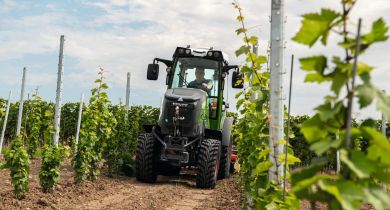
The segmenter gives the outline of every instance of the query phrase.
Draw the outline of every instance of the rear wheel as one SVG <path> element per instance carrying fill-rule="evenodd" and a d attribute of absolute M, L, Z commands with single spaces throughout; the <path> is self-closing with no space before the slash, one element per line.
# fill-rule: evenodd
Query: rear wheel
<path fill-rule="evenodd" d="M 218 174 L 219 163 L 221 146 L 220 141 L 216 140 L 209 139 L 207 140 L 202 140 L 200 144 L 200 148 L 199 150 L 197 163 L 197 167 L 196 186 L 199 188 L 213 188 L 215 187 Z"/>
<path fill-rule="evenodd" d="M 232 143 L 230 143 L 229 146 L 222 146 L 221 149 L 220 166 L 219 165 L 218 179 L 222 179 L 229 178 L 230 176 L 231 161 L 232 147 Z"/>
<path fill-rule="evenodd" d="M 234 166 L 234 162 L 231 162 L 230 165 L 230 174 L 234 174 L 235 171 Z"/>
<path fill-rule="evenodd" d="M 155 155 L 154 155 L 156 151 L 155 141 L 152 134 L 148 133 L 144 134 L 141 134 L 138 139 L 138 143 L 136 151 L 136 180 L 148 183 L 153 183 L 155 182 L 157 177 L 155 159 Z"/>

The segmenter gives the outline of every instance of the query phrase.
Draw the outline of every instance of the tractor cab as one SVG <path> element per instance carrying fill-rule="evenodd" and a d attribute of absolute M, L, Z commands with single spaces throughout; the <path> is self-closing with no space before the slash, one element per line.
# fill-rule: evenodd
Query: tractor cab
<path fill-rule="evenodd" d="M 192 48 L 188 47 L 177 47 L 173 56 L 172 60 L 168 60 L 157 58 L 155 58 L 153 64 L 150 64 L 148 70 L 148 79 L 152 80 L 156 80 L 158 75 L 158 62 L 164 63 L 167 67 L 167 72 L 166 85 L 168 85 L 168 89 L 186 88 L 197 89 L 201 90 L 207 93 L 207 98 L 206 103 L 208 111 L 208 120 L 210 123 L 210 129 L 221 130 L 221 119 L 225 114 L 227 108 L 229 108 L 229 104 L 224 99 L 223 95 L 227 76 L 230 70 L 234 70 L 233 74 L 232 83 L 232 88 L 242 88 L 242 84 L 237 84 L 236 81 L 240 79 L 238 72 L 238 66 L 229 66 L 229 63 L 227 54 L 221 51 L 217 50 L 201 48 Z"/>

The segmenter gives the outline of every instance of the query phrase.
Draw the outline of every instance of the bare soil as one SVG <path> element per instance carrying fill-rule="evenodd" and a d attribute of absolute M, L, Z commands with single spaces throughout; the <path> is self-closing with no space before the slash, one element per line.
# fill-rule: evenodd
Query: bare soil
<path fill-rule="evenodd" d="M 165 209 L 169 210 L 204 209 L 240 209 L 240 188 L 235 179 L 235 177 L 219 181 L 215 189 L 209 190 L 197 189 L 195 186 L 194 176 L 189 174 L 182 174 L 181 176 L 171 177 L 160 176 L 155 184 L 148 184 L 137 182 L 135 178 L 122 176 L 111 178 L 102 175 L 95 181 L 86 181 L 77 185 L 73 183 L 73 170 L 68 160 L 61 166 L 61 178 L 60 182 L 53 193 L 43 193 L 40 188 L 39 183 L 39 177 L 40 160 L 33 160 L 30 166 L 30 175 L 29 190 L 24 199 L 19 200 L 14 197 L 8 168 L 0 170 L 0 209 L 98 209 Z"/>

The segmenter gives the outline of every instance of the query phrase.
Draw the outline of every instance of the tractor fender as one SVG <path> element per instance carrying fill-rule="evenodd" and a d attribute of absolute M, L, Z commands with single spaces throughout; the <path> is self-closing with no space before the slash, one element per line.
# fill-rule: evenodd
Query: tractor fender
<path fill-rule="evenodd" d="M 152 133 L 152 130 L 155 125 L 142 125 L 143 131 L 146 133 Z"/>
<path fill-rule="evenodd" d="M 226 117 L 224 121 L 222 133 L 222 145 L 225 146 L 229 146 L 230 142 L 232 139 L 232 135 L 231 135 L 233 123 L 234 119 L 231 117 Z"/>

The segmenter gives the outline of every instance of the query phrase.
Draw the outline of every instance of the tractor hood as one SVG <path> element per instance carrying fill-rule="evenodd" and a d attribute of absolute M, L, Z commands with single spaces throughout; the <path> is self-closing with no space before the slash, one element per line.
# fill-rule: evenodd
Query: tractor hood
<path fill-rule="evenodd" d="M 182 102 L 189 102 L 202 101 L 207 97 L 205 97 L 207 93 L 202 90 L 198 89 L 188 88 L 175 88 L 173 89 L 168 89 L 165 94 L 165 98 L 166 98 L 173 101 Z"/>
<path fill-rule="evenodd" d="M 159 121 L 158 123 L 161 128 L 161 133 L 164 135 L 172 134 L 176 125 L 181 131 L 181 135 L 187 137 L 193 137 L 201 135 L 203 131 L 205 123 L 201 120 L 202 106 L 207 99 L 207 93 L 204 91 L 199 89 L 185 88 L 176 88 L 172 89 L 168 89 L 166 92 L 161 108 Z M 173 120 L 176 115 L 176 109 L 178 108 L 179 114 L 182 119 L 176 124 L 174 124 Z"/>

